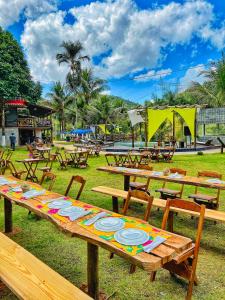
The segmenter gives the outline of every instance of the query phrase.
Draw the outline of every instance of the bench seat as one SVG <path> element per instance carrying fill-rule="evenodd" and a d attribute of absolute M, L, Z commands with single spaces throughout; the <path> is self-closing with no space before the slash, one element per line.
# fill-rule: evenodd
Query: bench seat
<path fill-rule="evenodd" d="M 111 196 L 112 197 L 126 199 L 127 195 L 127 191 L 122 190 L 109 187 L 105 186 L 99 186 L 92 188 L 92 191 L 100 193 Z M 205 214 L 205 219 L 221 222 L 225 223 L 225 212 L 213 210 L 211 209 L 206 209 Z M 166 203 L 166 201 L 161 199 L 155 198 L 154 199 L 152 205 L 158 208 L 165 209 Z M 176 208 L 171 207 L 171 211 L 187 214 L 188 214 L 192 216 L 198 216 L 199 214 L 200 213 L 189 211 L 184 209 Z M 142 200 L 138 199 L 135 199 L 136 202 L 140 202 L 141 203 L 146 204 L 146 202 Z M 132 202 L 132 197 L 131 200 Z"/>
<path fill-rule="evenodd" d="M 71 300 L 90 300 L 91 298 L 60 275 L 38 259 L 26 250 L 6 236 L 0 232 L 0 279 L 19 299 L 34 300 Z"/>

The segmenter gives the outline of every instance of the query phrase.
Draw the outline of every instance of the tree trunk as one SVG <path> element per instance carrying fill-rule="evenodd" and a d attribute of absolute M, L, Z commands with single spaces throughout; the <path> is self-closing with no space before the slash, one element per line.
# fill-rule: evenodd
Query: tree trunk
<path fill-rule="evenodd" d="M 2 99 L 2 108 L 1 106 L 2 114 L 2 147 L 5 147 L 6 146 L 5 135 L 5 101 L 6 100 Z"/>

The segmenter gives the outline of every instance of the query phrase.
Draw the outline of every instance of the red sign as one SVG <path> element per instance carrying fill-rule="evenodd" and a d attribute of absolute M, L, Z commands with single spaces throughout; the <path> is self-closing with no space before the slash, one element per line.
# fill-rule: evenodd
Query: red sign
<path fill-rule="evenodd" d="M 17 99 L 13 100 L 9 100 L 5 103 L 8 105 L 13 106 L 26 106 L 26 102 L 27 104 L 26 100 L 22 99 Z"/>

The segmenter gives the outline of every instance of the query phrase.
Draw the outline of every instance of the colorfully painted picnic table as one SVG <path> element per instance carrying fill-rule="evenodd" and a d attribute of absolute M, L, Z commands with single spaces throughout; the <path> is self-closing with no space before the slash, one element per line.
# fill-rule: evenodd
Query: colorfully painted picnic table
<path fill-rule="evenodd" d="M 23 163 L 26 169 L 27 173 L 26 178 L 24 179 L 28 180 L 28 179 L 32 181 L 37 181 L 38 183 L 38 177 L 37 179 L 36 172 L 39 161 L 40 162 L 44 160 L 40 158 L 27 158 L 29 159 L 17 160 L 17 162 Z"/>
<path fill-rule="evenodd" d="M 149 178 L 157 180 L 170 182 L 183 184 L 188 185 L 197 186 L 216 189 L 225 190 L 225 181 L 221 181 L 220 183 L 215 183 L 210 179 L 203 178 L 199 177 L 189 176 L 165 176 L 160 174 L 161 172 L 155 171 L 151 171 L 139 169 L 120 167 L 106 166 L 97 168 L 97 170 L 115 174 L 119 174 L 124 176 L 124 190 L 129 191 L 130 177 L 134 176 L 142 178 Z"/>
<path fill-rule="evenodd" d="M 13 204 L 16 204 L 33 212 L 39 216 L 52 222 L 61 231 L 68 234 L 72 237 L 76 237 L 87 241 L 87 266 L 88 288 L 88 294 L 95 299 L 99 299 L 98 255 L 98 247 L 101 247 L 124 258 L 134 265 L 138 266 L 149 273 L 162 268 L 164 264 L 176 258 L 183 251 L 189 249 L 192 245 L 191 239 L 165 231 L 152 226 L 144 221 L 130 217 L 120 215 L 104 209 L 90 205 L 86 203 L 66 197 L 63 200 L 71 202 L 73 206 L 78 206 L 91 211 L 91 217 L 100 212 L 106 212 L 109 216 L 121 218 L 124 222 L 126 228 L 140 228 L 149 234 L 149 241 L 146 243 L 151 243 L 157 236 L 161 236 L 165 238 L 164 242 L 149 253 L 144 252 L 144 245 L 134 246 L 125 246 L 115 241 L 114 232 L 106 233 L 97 230 L 94 225 L 89 226 L 85 225 L 85 220 L 90 218 L 90 216 L 83 217 L 75 221 L 70 221 L 69 217 L 61 217 L 56 209 L 50 209 L 48 206 L 54 198 L 63 197 L 56 193 L 47 191 L 41 195 L 31 199 L 25 199 L 21 192 L 13 192 L 12 188 L 25 182 L 10 176 L 0 178 L 5 178 L 10 181 L 17 181 L 11 184 L 0 185 L 0 193 L 4 198 L 5 233 L 13 232 L 12 219 L 13 221 L 12 212 Z M 43 190 L 42 187 L 35 183 L 29 183 L 33 189 Z"/>

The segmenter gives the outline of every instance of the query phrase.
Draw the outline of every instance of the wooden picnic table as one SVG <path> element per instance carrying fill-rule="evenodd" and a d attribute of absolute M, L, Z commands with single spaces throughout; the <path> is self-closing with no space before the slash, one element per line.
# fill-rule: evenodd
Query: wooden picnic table
<path fill-rule="evenodd" d="M 13 231 L 12 220 L 12 212 L 13 204 L 16 204 L 29 210 L 41 217 L 53 223 L 61 231 L 68 234 L 72 237 L 77 237 L 86 241 L 87 241 L 87 266 L 88 288 L 88 294 L 95 299 L 99 299 L 98 257 L 98 247 L 101 247 L 124 258 L 131 263 L 140 267 L 149 273 L 164 267 L 162 266 L 176 257 L 183 251 L 189 249 L 192 245 L 191 239 L 165 231 L 162 231 L 171 236 L 162 244 L 153 250 L 152 250 L 150 254 L 143 252 L 137 254 L 133 256 L 119 248 L 115 245 L 106 240 L 101 238 L 90 231 L 82 227 L 79 223 L 82 219 L 87 219 L 87 216 L 79 219 L 79 220 L 71 222 L 70 220 L 64 221 L 54 217 L 54 215 L 50 214 L 46 211 L 41 210 L 40 205 L 43 200 L 56 198 L 62 195 L 52 192 L 47 195 L 38 196 L 32 199 L 24 200 L 14 196 L 6 191 L 6 186 L 0 186 L 0 193 L 4 198 L 5 233 L 9 233 Z M 20 184 L 25 183 L 11 176 L 4 177 L 15 180 Z M 136 220 L 147 224 L 149 223 L 130 217 L 126 217 L 132 220 Z M 99 209 L 110 214 L 113 213 L 104 209 L 103 209 Z M 83 203 L 77 200 L 75 200 L 79 203 Z M 35 186 L 40 187 L 37 183 Z"/>
<path fill-rule="evenodd" d="M 84 154 L 89 152 L 86 150 L 66 150 L 66 154 L 67 153 L 69 154 L 71 159 L 70 160 L 71 165 L 75 167 L 77 167 L 79 165 L 80 161 L 80 154 Z"/>
<path fill-rule="evenodd" d="M 39 161 L 40 162 L 44 160 L 41 158 L 28 158 L 30 159 L 17 160 L 17 162 L 23 163 L 26 169 L 27 173 L 25 180 L 37 181 L 38 183 L 38 177 L 36 176 L 36 172 Z"/>
<path fill-rule="evenodd" d="M 130 178 L 132 176 L 134 176 L 144 178 L 148 178 L 157 180 L 170 182 L 188 185 L 197 186 L 216 189 L 225 190 L 225 182 L 223 183 L 218 184 L 216 183 L 208 182 L 206 178 L 197 177 L 193 176 L 183 176 L 180 178 L 173 177 L 161 175 L 157 175 L 154 173 L 158 171 L 151 171 L 138 169 L 130 168 L 119 167 L 107 166 L 103 166 L 105 167 L 100 167 L 96 169 L 98 170 L 110 173 L 119 174 L 124 176 L 124 190 L 129 190 Z"/>

